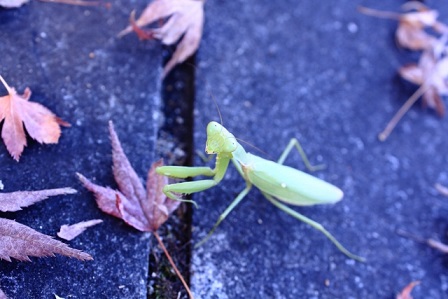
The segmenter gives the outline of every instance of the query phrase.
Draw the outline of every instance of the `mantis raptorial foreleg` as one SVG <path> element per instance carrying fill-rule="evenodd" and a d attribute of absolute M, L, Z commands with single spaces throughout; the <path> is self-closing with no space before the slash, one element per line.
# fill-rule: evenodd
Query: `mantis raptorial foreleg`
<path fill-rule="evenodd" d="M 197 204 L 193 201 L 181 199 L 175 194 L 173 192 L 185 194 L 190 194 L 206 190 L 218 184 L 222 179 L 227 169 L 230 159 L 224 158 L 217 161 L 215 168 L 211 169 L 210 167 L 195 167 L 173 166 L 163 166 L 157 168 L 157 173 L 174 178 L 184 178 L 200 176 L 200 175 L 213 177 L 213 180 L 201 180 L 189 182 L 184 182 L 166 185 L 163 190 L 164 194 L 168 197 L 174 200 L 178 200 L 186 202 L 191 202 L 197 206 Z"/>
<path fill-rule="evenodd" d="M 311 165 L 307 156 L 300 143 L 296 138 L 292 138 L 284 150 L 277 162 L 277 163 L 282 164 L 283 164 L 293 148 L 295 147 L 299 153 L 307 169 L 311 171 L 315 171 L 320 170 L 325 168 L 325 165 L 321 164 L 322 165 Z"/>

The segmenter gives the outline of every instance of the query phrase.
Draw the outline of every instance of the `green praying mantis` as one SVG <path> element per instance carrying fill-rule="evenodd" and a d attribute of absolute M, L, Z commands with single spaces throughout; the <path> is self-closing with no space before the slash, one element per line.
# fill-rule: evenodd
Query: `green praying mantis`
<path fill-rule="evenodd" d="M 246 183 L 246 186 L 219 217 L 216 223 L 208 234 L 197 246 L 205 242 L 228 215 L 242 200 L 246 196 L 253 186 L 257 187 L 268 201 L 281 210 L 295 218 L 306 223 L 324 234 L 327 238 L 331 240 L 342 253 L 355 260 L 364 261 L 364 258 L 351 253 L 329 232 L 319 223 L 297 212 L 286 205 L 307 206 L 318 204 L 331 204 L 340 201 L 344 193 L 337 187 L 313 176 L 288 166 L 282 165 L 293 148 L 297 149 L 308 169 L 315 170 L 320 167 L 312 167 L 298 140 L 293 137 L 277 162 L 271 161 L 249 153 L 238 143 L 234 135 L 223 126 L 215 121 L 211 121 L 206 128 L 207 138 L 205 150 L 207 154 L 216 155 L 215 168 L 205 167 L 163 166 L 156 169 L 157 173 L 173 178 L 184 179 L 189 177 L 204 176 L 212 177 L 212 179 L 176 183 L 164 186 L 163 191 L 167 197 L 176 200 L 183 200 L 175 193 L 190 194 L 206 190 L 215 186 L 221 182 L 231 160 Z"/>

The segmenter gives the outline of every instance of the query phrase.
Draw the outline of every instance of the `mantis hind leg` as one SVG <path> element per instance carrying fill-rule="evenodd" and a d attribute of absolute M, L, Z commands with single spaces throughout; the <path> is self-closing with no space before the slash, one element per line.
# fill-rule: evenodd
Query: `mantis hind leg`
<path fill-rule="evenodd" d="M 310 171 L 314 171 L 324 169 L 326 165 L 320 164 L 322 165 L 314 165 L 316 166 L 311 165 L 307 156 L 299 142 L 296 138 L 292 138 L 276 163 L 283 164 L 285 160 L 293 148 L 295 147 L 299 153 L 305 165 Z"/>
<path fill-rule="evenodd" d="M 343 253 L 350 258 L 362 262 L 366 261 L 364 258 L 351 253 L 329 232 L 319 223 L 299 213 L 285 205 L 281 203 L 277 200 L 268 194 L 263 193 L 266 198 L 275 206 L 293 217 L 311 226 L 319 231 L 324 234 L 327 238 L 331 240 L 336 247 Z"/>
<path fill-rule="evenodd" d="M 245 197 L 252 187 L 252 184 L 249 182 L 247 182 L 246 188 L 239 193 L 238 195 L 232 202 L 219 217 L 217 221 L 207 235 L 198 243 L 194 246 L 196 248 L 200 246 L 206 242 L 209 239 L 216 229 L 220 224 L 228 215 L 242 200 Z"/>

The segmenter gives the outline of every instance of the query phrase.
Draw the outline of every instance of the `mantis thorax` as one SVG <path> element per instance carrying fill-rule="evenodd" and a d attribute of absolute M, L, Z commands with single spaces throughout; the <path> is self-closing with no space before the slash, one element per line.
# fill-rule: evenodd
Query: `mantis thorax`
<path fill-rule="evenodd" d="M 208 124 L 207 129 L 207 139 L 205 151 L 209 154 L 230 153 L 237 149 L 238 143 L 235 138 L 233 134 L 232 134 L 225 128 L 220 124 L 213 121 Z"/>

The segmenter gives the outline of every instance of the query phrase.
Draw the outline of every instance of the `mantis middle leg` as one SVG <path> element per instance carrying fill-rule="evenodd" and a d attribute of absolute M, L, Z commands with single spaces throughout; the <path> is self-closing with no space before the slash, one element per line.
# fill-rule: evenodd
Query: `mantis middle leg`
<path fill-rule="evenodd" d="M 307 169 L 311 171 L 321 170 L 321 169 L 325 168 L 325 165 L 314 165 L 316 166 L 311 165 L 307 156 L 299 142 L 296 138 L 292 138 L 283 152 L 277 162 L 277 163 L 282 164 L 283 164 L 285 160 L 293 148 L 295 147 L 299 153 Z"/>

